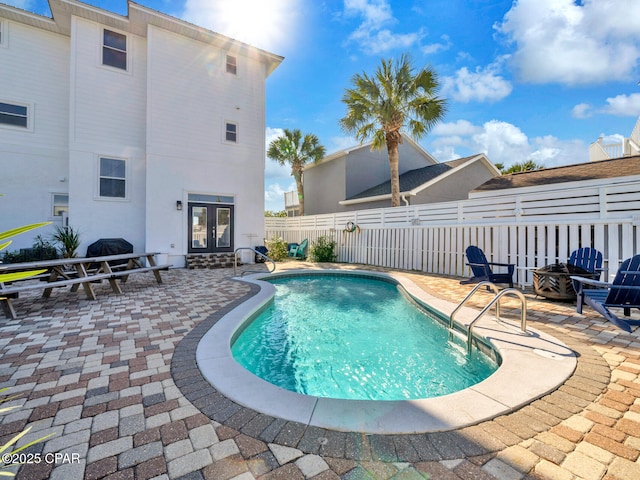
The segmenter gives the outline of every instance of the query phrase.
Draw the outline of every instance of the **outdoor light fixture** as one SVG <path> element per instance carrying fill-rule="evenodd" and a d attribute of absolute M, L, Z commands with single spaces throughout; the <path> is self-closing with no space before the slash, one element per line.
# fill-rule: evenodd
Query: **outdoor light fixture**
<path fill-rule="evenodd" d="M 176 209 L 179 211 L 181 211 L 183 207 L 181 199 L 180 201 L 179 199 L 176 203 Z"/>

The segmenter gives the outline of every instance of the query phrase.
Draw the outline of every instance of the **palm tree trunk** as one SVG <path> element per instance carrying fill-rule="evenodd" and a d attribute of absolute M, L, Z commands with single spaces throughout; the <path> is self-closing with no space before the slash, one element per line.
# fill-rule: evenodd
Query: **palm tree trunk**
<path fill-rule="evenodd" d="M 295 178 L 298 195 L 299 203 L 299 214 L 300 216 L 304 215 L 304 194 L 303 189 L 302 176 L 301 172 L 297 171 L 293 173 L 294 178 Z"/>
<path fill-rule="evenodd" d="M 399 175 L 399 161 L 398 142 L 395 140 L 391 140 L 387 139 L 387 144 L 388 156 L 390 167 L 391 193 L 391 206 L 394 207 L 400 206 L 400 198 Z"/>

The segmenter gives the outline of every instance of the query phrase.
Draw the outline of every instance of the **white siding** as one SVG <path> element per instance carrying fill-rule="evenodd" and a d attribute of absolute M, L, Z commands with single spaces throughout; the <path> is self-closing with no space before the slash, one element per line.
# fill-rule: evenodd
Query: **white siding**
<path fill-rule="evenodd" d="M 186 207 L 188 192 L 235 196 L 235 247 L 262 245 L 264 205 L 264 156 L 265 134 L 264 106 L 265 102 L 264 85 L 265 74 L 263 65 L 235 53 L 238 58 L 238 76 L 227 74 L 225 66 L 226 52 L 194 40 L 179 38 L 174 34 L 152 26 L 148 33 L 148 60 L 147 229 L 147 249 L 172 254 L 186 253 L 187 208 L 179 213 L 174 206 L 179 199 Z M 238 123 L 238 143 L 234 144 L 224 141 L 224 121 Z"/>
<path fill-rule="evenodd" d="M 52 217 L 51 193 L 64 193 L 68 191 L 68 160 L 67 135 L 69 95 L 68 69 L 69 63 L 69 45 L 66 37 L 10 21 L 4 21 L 6 42 L 0 53 L 0 102 L 25 102 L 31 109 L 31 129 L 7 128 L 0 125 L 0 192 L 4 196 L 0 198 L 0 231 L 26 224 L 48 220 L 60 220 Z M 15 238 L 11 249 L 30 247 L 32 243 L 32 235 L 23 235 Z M 46 237 L 51 232 L 51 228 L 44 228 L 34 232 Z M 19 78 L 6 73 L 18 70 L 22 72 Z"/>
<path fill-rule="evenodd" d="M 103 28 L 100 24 L 73 16 L 72 21 L 71 48 L 73 53 L 71 63 L 70 172 L 70 224 L 81 231 L 83 240 L 82 253 L 87 245 L 100 238 L 126 238 L 138 251 L 145 248 L 144 230 L 145 220 L 145 152 L 146 126 L 146 41 L 142 38 L 129 34 L 127 45 L 130 67 L 128 72 L 103 66 L 101 62 L 101 52 Z M 100 198 L 98 190 L 98 156 L 121 158 L 127 161 L 127 186 L 128 196 L 125 200 Z"/>

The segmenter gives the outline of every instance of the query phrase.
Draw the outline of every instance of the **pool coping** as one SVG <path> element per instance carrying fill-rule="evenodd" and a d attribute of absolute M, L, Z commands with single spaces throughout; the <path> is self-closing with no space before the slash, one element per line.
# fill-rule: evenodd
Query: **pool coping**
<path fill-rule="evenodd" d="M 577 362 L 574 352 L 559 340 L 543 332 L 529 328 L 526 334 L 520 331 L 519 326 L 486 317 L 475 326 L 475 333 L 491 342 L 503 358 L 499 370 L 483 381 L 460 392 L 428 399 L 391 401 L 345 400 L 314 397 L 291 392 L 266 382 L 240 366 L 232 357 L 230 347 L 233 336 L 246 320 L 270 301 L 275 291 L 273 284 L 259 280 L 265 277 L 289 276 L 295 273 L 356 275 L 390 279 L 400 284 L 411 296 L 445 314 L 450 313 L 456 305 L 428 294 L 407 278 L 399 275 L 365 270 L 317 270 L 299 269 L 278 273 L 248 275 L 240 280 L 260 289 L 256 294 L 227 312 L 201 337 L 196 349 L 196 360 L 202 376 L 221 394 L 233 402 L 261 413 L 288 421 L 331 430 L 377 434 L 401 434 L 438 432 L 463 428 L 514 411 L 556 389 L 574 372 Z M 456 322 L 466 326 L 478 314 L 476 310 L 463 307 L 457 315 Z"/>

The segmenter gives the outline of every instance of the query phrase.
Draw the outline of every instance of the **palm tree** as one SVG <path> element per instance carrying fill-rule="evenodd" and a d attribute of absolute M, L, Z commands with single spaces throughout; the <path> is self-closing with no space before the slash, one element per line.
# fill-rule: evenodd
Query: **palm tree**
<path fill-rule="evenodd" d="M 520 163 L 516 163 L 511 166 L 507 168 L 501 163 L 495 163 L 496 168 L 503 174 L 508 174 L 515 173 L 532 171 L 537 170 L 544 168 L 544 165 L 540 163 L 540 164 L 531 159 Z"/>
<path fill-rule="evenodd" d="M 291 175 L 295 178 L 299 201 L 299 214 L 304 215 L 304 209 L 303 179 L 302 176 L 304 166 L 310 162 L 316 163 L 322 159 L 325 155 L 325 147 L 320 144 L 317 136 L 313 134 L 307 134 L 303 135 L 299 129 L 292 130 L 284 129 L 283 135 L 273 140 L 269 145 L 267 152 L 267 156 L 281 165 L 289 164 L 291 167 Z"/>
<path fill-rule="evenodd" d="M 342 99 L 347 106 L 347 115 L 340 120 L 340 125 L 346 133 L 354 135 L 362 143 L 372 138 L 372 149 L 381 150 L 386 144 L 390 166 L 392 206 L 400 206 L 399 176 L 398 172 L 399 158 L 398 148 L 402 141 L 401 130 L 406 129 L 413 138 L 418 139 L 425 135 L 433 126 L 443 118 L 447 108 L 446 100 L 436 96 L 439 85 L 436 72 L 426 67 L 415 73 L 410 57 L 402 55 L 399 60 L 383 60 L 373 76 L 369 76 L 365 72 L 356 75 L 352 78 L 353 88 L 347 89 Z"/>

